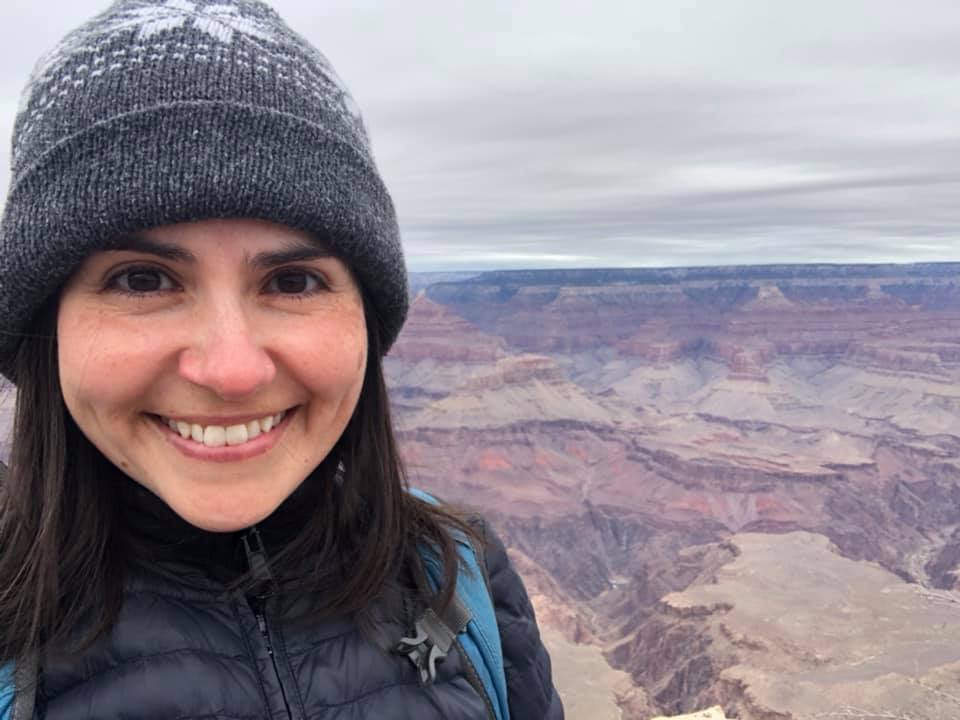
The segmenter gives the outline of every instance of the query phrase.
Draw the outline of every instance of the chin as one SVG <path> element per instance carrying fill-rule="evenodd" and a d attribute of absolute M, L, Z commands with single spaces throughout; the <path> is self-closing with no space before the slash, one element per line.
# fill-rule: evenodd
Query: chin
<path fill-rule="evenodd" d="M 248 521 L 242 521 L 229 518 L 210 518 L 206 517 L 198 518 L 189 518 L 183 518 L 192 525 L 197 528 L 204 531 L 214 533 L 230 533 L 244 530 L 256 524 L 264 518 Z"/>
<path fill-rule="evenodd" d="M 219 507 L 213 508 L 207 508 L 194 506 L 180 507 L 168 502 L 171 508 L 185 521 L 201 530 L 217 533 L 229 533 L 246 529 L 261 522 L 271 514 L 279 504 L 266 506 L 256 507 L 252 504 L 238 506 L 234 508 Z"/>

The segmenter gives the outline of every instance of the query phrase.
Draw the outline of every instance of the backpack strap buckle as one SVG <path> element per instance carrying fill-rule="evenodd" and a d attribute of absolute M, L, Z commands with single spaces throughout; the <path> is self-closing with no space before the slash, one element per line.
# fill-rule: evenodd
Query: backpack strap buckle
<path fill-rule="evenodd" d="M 401 638 L 395 649 L 399 654 L 406 655 L 417 669 L 421 686 L 426 687 L 431 685 L 436 679 L 436 663 L 445 659 L 446 654 L 440 647 L 436 645 L 423 629 L 419 620 L 415 626 L 416 636 Z"/>
<path fill-rule="evenodd" d="M 417 669 L 422 687 L 430 686 L 436 679 L 436 664 L 444 660 L 455 642 L 457 633 L 462 631 L 470 617 L 469 613 L 458 601 L 454 600 L 458 614 L 453 628 L 431 608 L 427 609 L 415 623 L 415 636 L 401 638 L 394 651 L 407 656 Z M 445 615 L 451 615 L 449 610 Z"/>

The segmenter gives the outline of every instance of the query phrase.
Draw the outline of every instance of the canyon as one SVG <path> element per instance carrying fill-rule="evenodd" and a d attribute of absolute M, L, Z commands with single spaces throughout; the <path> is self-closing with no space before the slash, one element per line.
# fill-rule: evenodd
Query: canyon
<path fill-rule="evenodd" d="M 960 622 L 960 264 L 854 266 L 820 265 L 663 269 L 503 271 L 451 276 L 414 275 L 411 317 L 385 364 L 410 483 L 485 514 L 503 537 L 529 589 L 558 671 L 558 685 L 580 717 L 604 717 L 610 707 L 628 720 L 710 711 L 748 720 L 864 719 L 937 720 L 960 716 L 960 653 L 954 629 Z"/>

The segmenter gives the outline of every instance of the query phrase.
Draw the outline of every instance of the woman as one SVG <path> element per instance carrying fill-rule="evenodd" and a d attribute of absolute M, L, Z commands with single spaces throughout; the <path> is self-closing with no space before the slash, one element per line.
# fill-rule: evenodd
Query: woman
<path fill-rule="evenodd" d="M 393 207 L 374 165 L 363 124 L 345 88 L 325 59 L 258 1 L 121 0 L 69 36 L 38 65 L 25 92 L 14 133 L 13 172 L 0 238 L 0 369 L 18 388 L 11 462 L 0 496 L 0 664 L 36 669 L 36 679 L 15 689 L 36 700 L 36 718 L 482 718 L 502 716 L 455 629 L 439 653 L 434 638 L 462 608 L 460 589 L 475 581 L 462 547 L 469 539 L 486 565 L 500 639 L 510 716 L 516 719 L 563 717 L 529 601 L 499 542 L 482 524 L 408 492 L 393 437 L 381 363 L 407 314 L 406 278 Z"/>

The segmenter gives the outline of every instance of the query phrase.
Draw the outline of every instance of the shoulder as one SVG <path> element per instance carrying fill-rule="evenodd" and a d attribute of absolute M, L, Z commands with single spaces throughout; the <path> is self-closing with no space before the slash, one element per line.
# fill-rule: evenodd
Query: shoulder
<path fill-rule="evenodd" d="M 482 553 L 491 591 L 503 652 L 509 699 L 511 717 L 541 720 L 562 720 L 563 713 L 561 702 L 552 680 L 551 659 L 541 640 L 534 609 L 522 580 L 510 561 L 504 543 L 485 519 L 478 515 L 470 517 L 470 523 L 483 543 Z"/>

